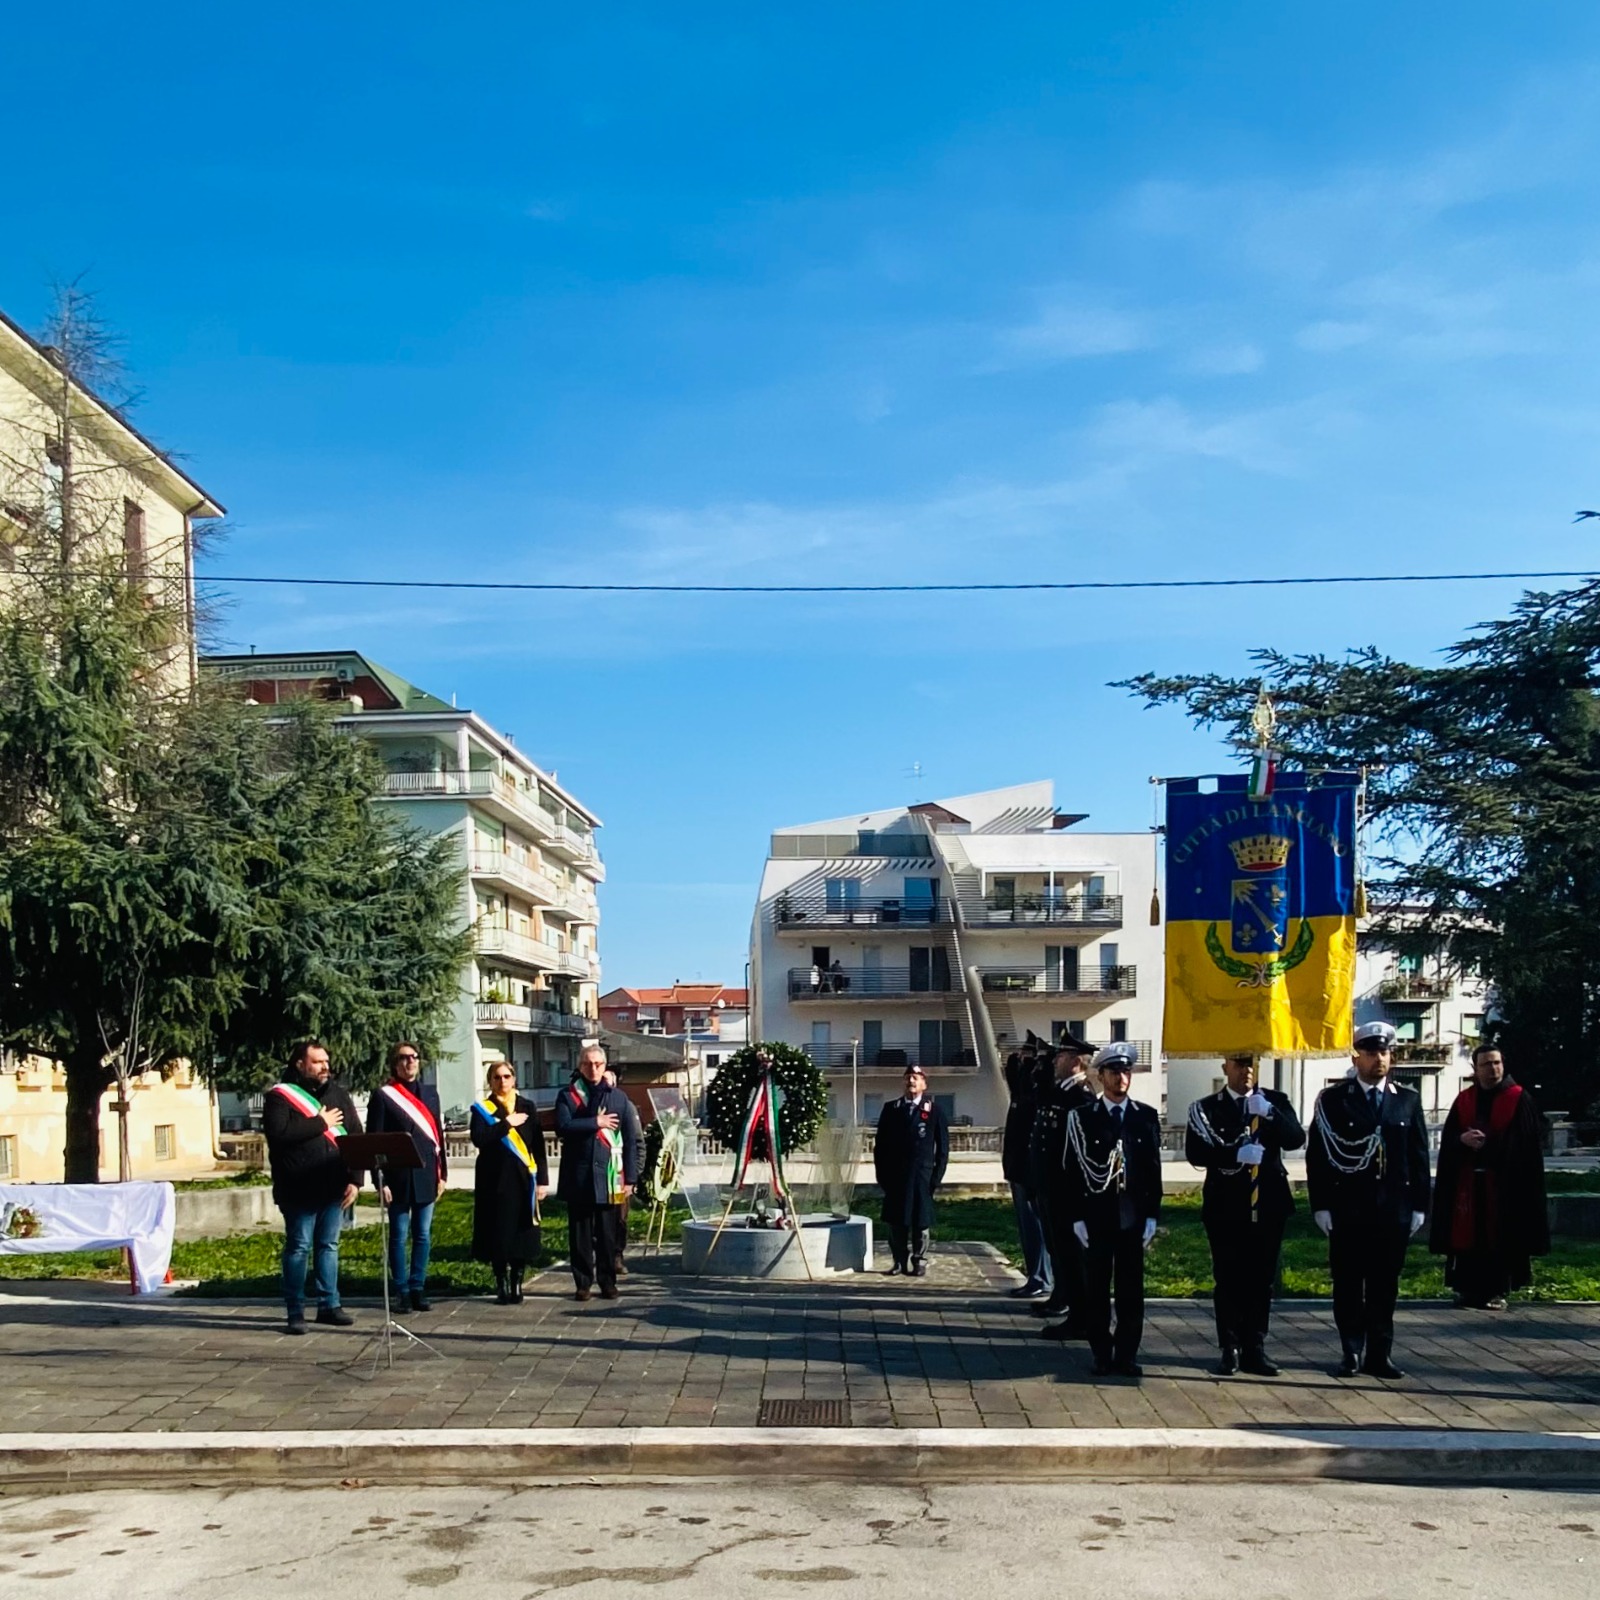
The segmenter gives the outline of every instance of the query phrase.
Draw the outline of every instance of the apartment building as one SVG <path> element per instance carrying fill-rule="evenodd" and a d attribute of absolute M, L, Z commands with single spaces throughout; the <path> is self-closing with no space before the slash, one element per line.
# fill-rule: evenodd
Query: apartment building
<path fill-rule="evenodd" d="M 627 1036 L 655 1038 L 677 1046 L 681 1053 L 682 1079 L 692 1104 L 698 1104 L 698 1099 L 724 1060 L 748 1041 L 748 990 L 715 983 L 679 983 L 659 988 L 619 987 L 599 997 L 599 1015 L 610 1045 L 627 1051 Z"/>
<path fill-rule="evenodd" d="M 1098 1044 L 1124 1038 L 1140 1046 L 1134 1096 L 1160 1107 L 1164 1088 L 1160 1057 L 1162 930 L 1149 924 L 1156 856 L 1152 834 L 1080 832 L 1084 816 L 1057 812 L 1052 783 L 1043 781 L 778 829 L 772 836 L 750 934 L 755 1034 L 804 1048 L 828 1075 L 835 1114 L 872 1120 L 911 1062 L 927 1071 L 932 1092 L 955 1122 L 991 1127 L 1003 1120 L 1007 1097 L 1001 1073 L 1004 1057 L 1030 1035 L 1055 1039 L 1067 1031 Z"/>
<path fill-rule="evenodd" d="M 340 704 L 339 726 L 372 742 L 387 769 L 383 802 L 417 829 L 456 840 L 462 872 L 461 917 L 476 930 L 475 947 L 434 1073 L 446 1117 L 461 1118 L 481 1090 L 486 1061 L 501 1057 L 514 1063 L 522 1088 L 537 1102 L 548 1103 L 571 1074 L 582 1042 L 598 1034 L 597 886 L 606 876 L 594 837 L 600 820 L 505 736 L 476 715 L 418 688 L 356 651 L 208 656 L 203 664 L 262 706 L 308 697 Z"/>
<path fill-rule="evenodd" d="M 0 313 L 0 585 L 14 581 L 30 544 L 42 541 L 59 553 L 64 520 L 74 555 L 119 553 L 130 574 L 160 596 L 187 625 L 173 650 L 170 668 L 183 684 L 192 684 L 195 670 L 193 533 L 196 520 L 222 517 L 225 508 L 134 428 L 116 408 L 63 374 L 57 354 Z"/>

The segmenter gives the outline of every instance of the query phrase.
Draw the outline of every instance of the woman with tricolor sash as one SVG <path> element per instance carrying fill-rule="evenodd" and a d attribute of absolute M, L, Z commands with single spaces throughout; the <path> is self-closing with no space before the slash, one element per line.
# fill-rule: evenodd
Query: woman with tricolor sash
<path fill-rule="evenodd" d="M 516 1093 L 514 1071 L 508 1062 L 491 1061 L 486 1074 L 486 1095 L 471 1107 L 471 1136 L 478 1153 L 475 1168 L 473 1258 L 490 1262 L 495 1270 L 499 1305 L 523 1301 L 523 1274 L 540 1250 L 539 1204 L 548 1192 L 549 1176 L 543 1137 L 538 1126 L 536 1106 Z"/>

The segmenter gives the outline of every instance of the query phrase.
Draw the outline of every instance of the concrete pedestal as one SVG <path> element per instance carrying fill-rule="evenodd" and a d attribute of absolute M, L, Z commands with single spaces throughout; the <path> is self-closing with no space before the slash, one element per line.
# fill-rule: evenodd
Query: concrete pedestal
<path fill-rule="evenodd" d="M 873 1247 L 871 1218 L 856 1216 L 841 1220 L 827 1214 L 806 1214 L 799 1229 L 747 1228 L 733 1218 L 718 1238 L 715 1224 L 690 1221 L 683 1226 L 682 1262 L 685 1272 L 703 1276 L 801 1281 L 863 1271 L 870 1267 Z"/>

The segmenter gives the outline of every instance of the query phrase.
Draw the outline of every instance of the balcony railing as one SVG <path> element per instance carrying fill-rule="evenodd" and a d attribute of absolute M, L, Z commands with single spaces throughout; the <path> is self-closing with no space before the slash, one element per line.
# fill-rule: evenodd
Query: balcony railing
<path fill-rule="evenodd" d="M 563 953 L 546 941 L 507 928 L 479 923 L 476 930 L 476 947 L 479 954 L 500 956 L 513 961 L 551 971 L 560 970 L 559 964 Z"/>
<path fill-rule="evenodd" d="M 508 777 L 488 769 L 446 769 L 438 771 L 412 772 L 391 772 L 386 774 L 384 788 L 386 795 L 397 798 L 465 797 L 486 799 L 497 802 L 513 812 L 519 821 L 528 825 L 542 838 L 549 839 L 558 825 L 538 800 L 535 791 L 523 787 Z"/>
<path fill-rule="evenodd" d="M 541 904 L 559 905 L 570 894 L 556 879 L 524 858 L 510 852 L 481 850 L 473 850 L 470 859 L 471 871 L 476 874 L 497 878 L 513 884 Z"/>
<path fill-rule="evenodd" d="M 899 927 L 919 929 L 938 924 L 948 924 L 952 919 L 948 900 L 909 901 L 902 897 L 862 899 L 841 902 L 824 894 L 780 894 L 774 902 L 773 915 L 775 926 L 781 931 L 802 933 L 821 928 L 869 926 L 881 929 Z"/>
<path fill-rule="evenodd" d="M 1393 1061 L 1397 1064 L 1411 1063 L 1424 1064 L 1448 1064 L 1453 1058 L 1455 1053 L 1452 1046 L 1446 1043 L 1401 1041 L 1396 1043 L 1393 1052 Z"/>
<path fill-rule="evenodd" d="M 481 1000 L 475 1003 L 475 1019 L 478 1026 L 499 1027 L 527 1033 L 550 1032 L 581 1036 L 598 1032 L 599 1024 L 595 1019 L 535 1006 Z"/>
<path fill-rule="evenodd" d="M 1122 896 L 1061 893 L 1056 895 L 1020 893 L 1004 897 L 990 896 L 973 909 L 964 909 L 964 919 L 970 928 L 1008 927 L 1017 924 L 1101 928 L 1120 926 L 1123 916 Z"/>
<path fill-rule="evenodd" d="M 955 987 L 950 973 L 913 971 L 909 968 L 880 967 L 843 970 L 796 968 L 788 971 L 788 991 L 790 1000 L 822 1000 L 915 997 L 927 994 L 952 992 Z"/>
<path fill-rule="evenodd" d="M 861 1071 L 903 1071 L 907 1066 L 917 1065 L 928 1071 L 971 1071 L 976 1065 L 976 1057 L 970 1047 L 962 1047 L 952 1052 L 923 1052 L 916 1041 L 899 1043 L 886 1043 L 870 1055 L 861 1051 L 858 1067 Z M 799 1046 L 820 1069 L 831 1071 L 848 1070 L 852 1064 L 852 1046 L 848 1043 L 810 1044 Z"/>
<path fill-rule="evenodd" d="M 1069 997 L 1135 996 L 1137 992 L 1137 967 L 1132 965 L 1081 966 L 1077 972 L 1046 971 L 1043 967 L 1015 966 L 978 968 L 984 993 L 1006 994 L 1014 998 L 1053 996 Z"/>
<path fill-rule="evenodd" d="M 1408 1004 L 1429 1004 L 1450 998 L 1454 991 L 1454 979 L 1446 975 L 1433 975 L 1403 972 L 1382 980 L 1379 986 L 1379 998 L 1385 1002 Z"/>

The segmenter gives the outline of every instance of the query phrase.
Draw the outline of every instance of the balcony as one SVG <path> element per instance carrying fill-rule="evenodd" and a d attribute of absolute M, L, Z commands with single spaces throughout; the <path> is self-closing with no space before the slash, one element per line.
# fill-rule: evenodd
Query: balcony
<path fill-rule="evenodd" d="M 976 1070 L 976 1058 L 969 1046 L 954 1052 L 958 1059 L 950 1060 L 924 1055 L 916 1041 L 887 1043 L 877 1050 L 872 1061 L 863 1055 L 856 1068 L 862 1072 L 885 1072 L 902 1073 L 907 1066 L 916 1065 L 931 1073 L 970 1072 Z M 848 1043 L 831 1043 L 826 1045 L 806 1044 L 799 1047 L 819 1069 L 832 1072 L 847 1071 L 852 1067 L 853 1046 Z"/>
<path fill-rule="evenodd" d="M 1086 966 L 1075 972 L 1046 971 L 1042 966 L 978 967 L 983 993 L 1003 995 L 1012 1000 L 1052 997 L 1102 1000 L 1137 996 L 1137 967 L 1132 965 Z"/>
<path fill-rule="evenodd" d="M 781 933 L 808 935 L 820 929 L 835 929 L 845 927 L 871 927 L 879 931 L 901 929 L 919 931 L 933 925 L 948 924 L 952 921 L 949 901 L 909 902 L 902 897 L 863 899 L 841 902 L 821 893 L 809 894 L 781 894 L 776 897 L 773 908 L 774 927 Z"/>
<path fill-rule="evenodd" d="M 1454 1053 L 1452 1046 L 1443 1043 L 1399 1041 L 1394 1047 L 1392 1059 L 1395 1065 L 1410 1064 L 1427 1064 L 1442 1065 L 1447 1064 L 1453 1059 Z"/>
<path fill-rule="evenodd" d="M 477 1026 L 528 1033 L 549 1032 L 581 1036 L 598 1032 L 599 1024 L 595 1019 L 535 1006 L 480 1000 L 475 1003 L 475 1019 Z"/>
<path fill-rule="evenodd" d="M 1378 996 L 1385 1004 L 1426 1005 L 1449 999 L 1454 993 L 1454 979 L 1445 975 L 1401 972 L 1379 982 Z"/>
<path fill-rule="evenodd" d="M 490 769 L 425 771 L 423 772 L 391 772 L 385 775 L 384 792 L 387 797 L 401 799 L 467 798 L 479 801 L 493 814 L 531 829 L 542 841 L 549 840 L 558 825 L 547 810 L 539 803 L 535 792 Z"/>
<path fill-rule="evenodd" d="M 1121 896 L 1062 893 L 1056 895 L 1021 893 L 1005 897 L 988 897 L 976 908 L 964 910 L 964 921 L 969 928 L 980 929 L 1025 925 L 1101 930 L 1120 926 L 1123 919 L 1123 900 Z"/>
<path fill-rule="evenodd" d="M 546 847 L 554 854 L 596 879 L 604 876 L 592 834 L 575 830 L 560 821 L 546 810 L 544 814 L 551 828 Z"/>
<path fill-rule="evenodd" d="M 476 929 L 476 950 L 480 955 L 495 956 L 543 971 L 559 971 L 563 953 L 546 941 L 503 927 L 480 923 Z"/>
<path fill-rule="evenodd" d="M 474 876 L 490 880 L 524 894 L 540 905 L 556 908 L 570 892 L 564 889 L 556 879 L 520 855 L 503 851 L 473 850 L 470 854 L 470 869 Z"/>
<path fill-rule="evenodd" d="M 788 969 L 788 993 L 791 1001 L 813 1001 L 888 999 L 916 999 L 926 995 L 959 992 L 948 972 L 914 972 L 909 968 L 878 967 L 843 970 Z"/>
<path fill-rule="evenodd" d="M 594 959 L 578 951 L 560 951 L 555 953 L 553 970 L 561 975 L 592 982 L 597 976 L 597 965 Z"/>

